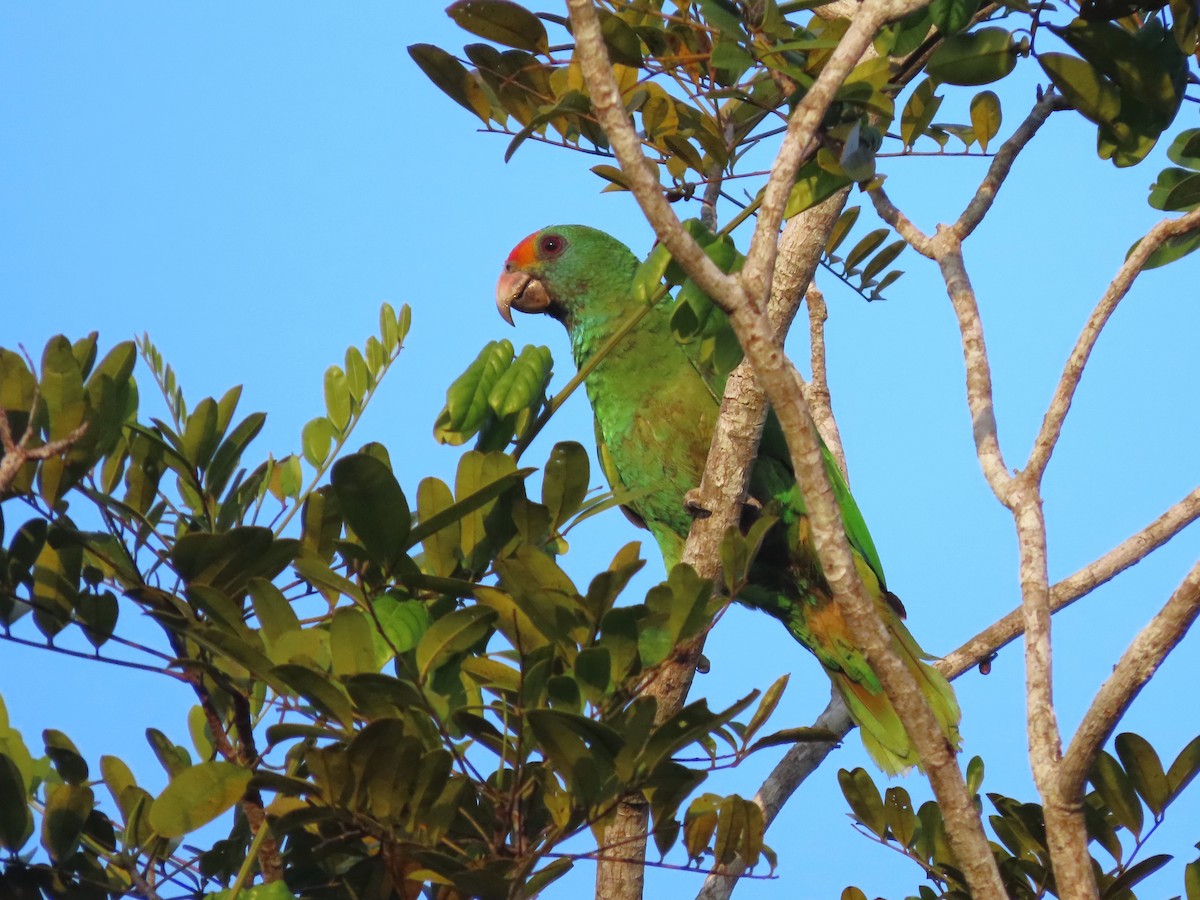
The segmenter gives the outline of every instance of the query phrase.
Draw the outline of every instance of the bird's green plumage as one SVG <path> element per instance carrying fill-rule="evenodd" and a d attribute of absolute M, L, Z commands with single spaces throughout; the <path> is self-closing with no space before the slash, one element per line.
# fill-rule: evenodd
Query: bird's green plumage
<path fill-rule="evenodd" d="M 584 384 L 595 416 L 597 444 L 602 466 L 615 491 L 630 497 L 629 511 L 653 533 L 669 568 L 679 560 L 691 523 L 683 496 L 700 482 L 719 408 L 725 380 L 697 363 L 692 345 L 678 342 L 670 329 L 671 304 L 661 303 L 652 308 L 588 375 Z M 762 509 L 780 520 L 767 535 L 739 600 L 770 613 L 818 657 L 841 692 L 873 758 L 888 772 L 898 772 L 918 763 L 918 757 L 862 652 L 853 644 L 824 577 L 809 535 L 805 504 L 794 477 L 782 431 L 773 413 L 768 419 L 751 476 L 750 495 Z M 567 326 L 576 365 L 582 367 L 639 307 L 631 289 L 639 262 L 623 243 L 602 232 L 582 226 L 554 226 L 530 236 L 512 252 L 506 269 L 539 281 L 551 301 L 544 310 Z M 902 622 L 900 605 L 888 591 L 879 557 L 861 514 L 833 460 L 826 451 L 827 470 L 839 503 L 859 573 L 876 599 L 898 654 L 906 660 L 929 698 L 948 740 L 957 747 L 958 707 L 946 679 L 922 661 L 925 656 Z"/>

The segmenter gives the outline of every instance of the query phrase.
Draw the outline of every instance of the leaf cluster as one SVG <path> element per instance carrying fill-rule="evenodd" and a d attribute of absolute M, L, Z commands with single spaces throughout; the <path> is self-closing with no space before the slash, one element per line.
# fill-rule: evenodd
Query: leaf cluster
<path fill-rule="evenodd" d="M 1167 768 L 1147 740 L 1133 733 L 1121 733 L 1115 741 L 1116 756 L 1101 751 L 1088 778 L 1092 787 L 1083 800 L 1089 841 L 1102 853 L 1091 860 L 1103 900 L 1136 900 L 1134 889 L 1138 883 L 1171 861 L 1171 855 L 1161 854 L 1139 858 L 1140 851 L 1164 818 L 1166 810 L 1200 772 L 1200 737 L 1190 742 Z M 910 796 L 903 788 L 889 787 L 882 795 L 865 769 L 840 770 L 839 781 L 859 831 L 899 851 L 918 864 L 932 884 L 922 884 L 911 900 L 969 898 L 968 889 L 947 841 L 940 806 L 929 800 L 914 811 Z M 1044 814 L 1040 804 L 1018 801 L 997 793 L 985 795 L 994 812 L 985 818 L 994 836 L 991 847 L 1009 898 L 1059 897 L 1047 844 Z M 978 793 L 984 774 L 983 761 L 976 756 L 967 767 L 967 783 L 981 812 L 984 805 Z M 1197 895 L 1199 863 L 1190 863 L 1185 870 L 1188 900 Z M 866 897 L 858 888 L 850 887 L 842 894 L 843 900 Z"/>
<path fill-rule="evenodd" d="M 42 442 L 89 427 L 61 456 L 26 461 L 1 509 L 27 511 L 0 556 L 5 636 L 27 642 L 25 615 L 50 651 L 66 652 L 80 632 L 101 660 L 165 674 L 189 684 L 197 700 L 187 719 L 192 747 L 179 746 L 155 728 L 145 735 L 169 782 L 154 795 L 120 758 L 103 756 L 96 775 L 66 734 L 48 729 L 37 757 L 0 711 L 0 844 L 10 855 L 0 886 L 97 897 L 126 895 L 169 881 L 198 894 L 254 873 L 267 827 L 289 890 L 297 895 L 385 897 L 421 887 L 480 897 L 533 896 L 581 855 L 559 847 L 575 834 L 602 829 L 631 792 L 650 804 L 660 853 L 682 841 L 690 860 L 773 859 L 754 803 L 706 794 L 687 804 L 712 768 L 737 764 L 756 748 L 807 736 L 761 733 L 785 682 L 716 712 L 701 699 L 666 717 L 641 692 L 664 664 L 707 631 L 721 606 L 710 584 L 682 565 L 637 603 L 621 595 L 643 562 L 631 543 L 581 591 L 557 563 L 569 528 L 599 509 L 586 450 L 571 441 L 554 447 L 541 472 L 540 494 L 531 497 L 514 456 L 487 447 L 463 453 L 452 485 L 430 476 L 407 493 L 386 449 L 376 444 L 341 453 L 379 383 L 402 350 L 410 314 L 384 307 L 378 334 L 324 376 L 325 413 L 304 426 L 299 454 L 252 463 L 250 453 L 265 416 L 238 414 L 239 389 L 189 405 L 170 367 L 147 338 L 138 345 L 167 402 L 166 419 L 143 417 L 132 375 L 138 347 L 123 343 L 96 365 L 95 341 L 51 340 L 37 374 L 18 355 L 3 350 L 6 415 Z M 549 353 L 534 347 L 474 387 L 451 421 L 513 430 L 549 377 Z M 130 641 L 122 628 L 131 612 L 147 615 L 161 628 L 161 648 Z M 194 832 L 233 809 L 229 836 L 199 847 Z"/>

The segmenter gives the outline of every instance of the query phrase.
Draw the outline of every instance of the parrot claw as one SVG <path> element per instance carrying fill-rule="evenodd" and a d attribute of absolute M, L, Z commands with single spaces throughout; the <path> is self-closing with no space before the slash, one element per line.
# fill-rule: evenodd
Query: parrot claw
<path fill-rule="evenodd" d="M 694 519 L 704 519 L 711 516 L 711 510 L 707 509 L 700 501 L 700 494 L 699 489 L 692 489 L 685 494 L 684 501 L 684 507 L 688 514 Z"/>

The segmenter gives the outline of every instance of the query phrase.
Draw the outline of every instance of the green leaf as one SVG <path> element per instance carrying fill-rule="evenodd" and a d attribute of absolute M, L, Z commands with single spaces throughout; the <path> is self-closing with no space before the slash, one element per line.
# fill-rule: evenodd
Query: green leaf
<path fill-rule="evenodd" d="M 75 613 L 82 627 L 86 638 L 97 649 L 107 642 L 111 637 L 118 619 L 119 609 L 117 598 L 112 591 L 106 590 L 98 594 L 88 593 L 81 594 L 77 597 Z"/>
<path fill-rule="evenodd" d="M 88 766 L 71 740 L 62 732 L 52 729 L 47 729 L 42 732 L 46 753 L 50 758 L 62 779 L 69 784 L 80 784 L 87 781 L 89 773 Z"/>
<path fill-rule="evenodd" d="M 452 612 L 436 620 L 421 639 L 416 649 L 416 662 L 419 674 L 423 680 L 435 669 L 446 662 L 453 656 L 466 650 L 488 634 L 496 617 L 495 610 L 481 606 L 472 606 Z"/>
<path fill-rule="evenodd" d="M 785 674 L 773 683 L 763 694 L 758 707 L 748 723 L 742 736 L 743 742 L 747 743 L 768 720 L 778 704 L 788 683 L 789 676 Z"/>
<path fill-rule="evenodd" d="M 557 528 L 580 508 L 588 491 L 590 476 L 590 466 L 586 450 L 576 441 L 556 443 L 545 466 L 542 490 L 542 503 L 549 509 L 552 525 Z"/>
<path fill-rule="evenodd" d="M 410 513 L 404 494 L 389 467 L 372 456 L 359 453 L 338 460 L 332 468 L 330 478 L 343 516 L 373 561 L 389 570 L 404 556 L 410 529 Z"/>
<path fill-rule="evenodd" d="M 446 577 L 452 576 L 458 567 L 461 541 L 461 526 L 458 519 L 452 519 L 439 528 L 430 529 L 420 538 L 424 551 L 424 568 L 436 575 Z M 444 513 L 454 505 L 453 495 L 449 487 L 439 479 L 430 477 L 422 480 L 418 486 L 417 497 L 418 520 L 423 524 Z"/>
<path fill-rule="evenodd" d="M 232 763 L 221 761 L 212 761 L 193 766 L 179 773 L 155 799 L 149 813 L 150 824 L 159 835 L 170 838 L 181 837 L 201 827 L 227 811 L 243 796 L 251 777 L 250 771 Z"/>
<path fill-rule="evenodd" d="M 193 532 L 180 538 L 170 552 L 171 564 L 188 585 L 207 585 L 230 596 L 241 596 L 249 580 L 258 577 L 270 579 L 280 573 L 295 558 L 299 543 L 293 539 L 276 539 L 270 529 L 258 526 L 243 526 L 221 533 Z"/>
<path fill-rule="evenodd" d="M 448 387 L 446 404 L 435 425 L 435 436 L 440 442 L 458 444 L 462 443 L 477 432 L 490 412 L 488 398 L 495 384 L 512 363 L 514 350 L 510 341 L 501 340 L 491 342 L 483 348 L 471 365 Z"/>
<path fill-rule="evenodd" d="M 263 638 L 269 643 L 277 641 L 287 634 L 299 631 L 301 627 L 299 619 L 288 600 L 278 588 L 268 580 L 260 578 L 252 578 L 247 584 L 254 610 L 259 622 Z"/>
<path fill-rule="evenodd" d="M 883 803 L 877 788 L 866 770 L 860 767 L 850 771 L 843 769 L 838 772 L 839 785 L 856 818 L 873 833 L 882 838 L 885 834 L 887 825 Z"/>
<path fill-rule="evenodd" d="M 684 844 L 690 859 L 698 859 L 708 847 L 719 821 L 718 806 L 720 799 L 717 795 L 706 793 L 695 800 L 690 804 L 684 819 Z"/>
<path fill-rule="evenodd" d="M 908 848 L 914 839 L 918 825 L 918 821 L 909 794 L 903 788 L 889 787 L 885 793 L 885 817 L 889 830 L 902 847 Z"/>
<path fill-rule="evenodd" d="M 1186 896 L 1186 900 L 1200 900 L 1200 859 L 1186 865 L 1184 872 L 1184 879 Z"/>
<path fill-rule="evenodd" d="M 328 367 L 324 376 L 324 397 L 328 419 L 338 434 L 344 433 L 350 421 L 353 404 L 346 375 L 337 365 Z"/>
<path fill-rule="evenodd" d="M 324 415 L 311 420 L 303 427 L 301 436 L 303 457 L 306 461 L 315 468 L 319 468 L 323 466 L 329 455 L 336 430 L 333 424 Z"/>
<path fill-rule="evenodd" d="M 864 267 L 862 273 L 862 284 L 866 287 L 883 269 L 892 264 L 907 245 L 905 241 L 901 239 L 890 244 L 874 255 Z"/>
<path fill-rule="evenodd" d="M 372 628 L 366 617 L 355 607 L 340 607 L 334 612 L 330 625 L 330 641 L 332 668 L 336 675 L 349 675 L 377 670 L 372 639 Z"/>
<path fill-rule="evenodd" d="M 1200 737 L 1196 737 L 1184 747 L 1168 769 L 1167 778 L 1170 789 L 1170 799 L 1174 800 L 1200 772 Z"/>
<path fill-rule="evenodd" d="M 306 699 L 319 714 L 334 719 L 349 728 L 354 725 L 354 714 L 349 695 L 341 683 L 335 680 L 327 673 L 300 664 L 284 664 L 272 668 L 269 674 Z"/>
<path fill-rule="evenodd" d="M 1200 128 L 1192 128 L 1184 131 L 1175 137 L 1167 151 L 1168 159 L 1177 164 L 1195 170 L 1200 170 Z"/>
<path fill-rule="evenodd" d="M 1166 775 L 1159 758 L 1153 747 L 1143 738 L 1136 734 L 1127 732 L 1116 736 L 1115 747 L 1119 759 L 1138 793 L 1156 818 L 1160 817 L 1168 802 L 1170 792 Z"/>
<path fill-rule="evenodd" d="M 1120 824 L 1136 836 L 1140 835 L 1143 824 L 1143 812 L 1132 782 L 1115 758 L 1102 750 L 1095 760 L 1089 779 Z"/>
<path fill-rule="evenodd" d="M 42 843 L 54 861 L 63 861 L 74 853 L 86 822 L 94 807 L 94 796 L 89 787 L 83 785 L 61 784 L 48 792 L 42 818 Z"/>
<path fill-rule="evenodd" d="M 850 178 L 844 174 L 833 174 L 818 165 L 815 159 L 801 167 L 796 181 L 791 190 L 785 209 L 784 218 L 789 218 L 816 205 L 851 183 Z"/>
<path fill-rule="evenodd" d="M 549 48 L 548 36 L 545 27 L 535 15 L 511 0 L 458 0 L 448 7 L 446 12 L 460 27 L 480 37 L 508 46 L 536 53 L 547 53 Z"/>
<path fill-rule="evenodd" d="M 870 254 L 875 251 L 891 232 L 886 228 L 881 228 L 872 231 L 864 237 L 847 253 L 844 264 L 847 274 L 853 274 L 857 271 L 855 267 Z"/>
<path fill-rule="evenodd" d="M 736 37 L 745 35 L 741 22 L 737 6 L 729 0 L 696 0 L 706 22 L 723 33 Z"/>
<path fill-rule="evenodd" d="M 539 405 L 552 372 L 552 359 L 549 349 L 543 346 L 527 345 L 507 369 L 495 382 L 488 394 L 488 404 L 497 416 L 505 417 Z"/>
<path fill-rule="evenodd" d="M 1200 172 L 1194 172 L 1181 168 L 1169 167 L 1161 171 L 1156 181 L 1151 187 L 1149 205 L 1154 208 L 1166 211 L 1188 211 L 1200 205 Z"/>
<path fill-rule="evenodd" d="M 949 35 L 933 52 L 926 67 L 927 74 L 937 82 L 961 85 L 982 85 L 998 81 L 1010 73 L 1016 67 L 1017 49 L 1008 30 L 997 27 L 988 27 L 971 33 Z"/>
<path fill-rule="evenodd" d="M 949 35 L 959 33 L 969 25 L 979 6 L 979 0 L 935 0 L 930 5 L 929 9 L 934 23 L 943 35 Z"/>
<path fill-rule="evenodd" d="M 458 530 L 464 534 L 469 529 L 473 534 L 476 517 L 471 514 L 490 504 L 508 489 L 536 470 L 532 468 L 512 469 L 512 458 L 504 454 L 494 454 L 491 461 L 507 461 L 507 466 L 483 466 L 477 477 L 467 477 L 467 471 L 474 468 L 474 463 L 484 459 L 483 454 L 467 453 L 460 462 L 459 477 L 456 483 L 458 498 L 453 504 L 431 514 L 427 519 L 423 516 L 413 527 L 409 537 L 410 546 L 425 540 L 428 535 L 459 522 Z M 464 543 L 464 554 L 474 547 L 474 540 L 468 549 Z"/>
<path fill-rule="evenodd" d="M 967 766 L 966 781 L 967 789 L 969 794 L 973 795 L 977 794 L 982 783 L 984 776 L 985 767 L 982 758 L 976 756 L 971 758 Z"/>
<path fill-rule="evenodd" d="M 1059 91 L 1071 106 L 1094 123 L 1105 123 L 1113 121 L 1120 112 L 1121 102 L 1120 94 L 1116 87 L 1089 63 L 1071 55 L 1059 53 L 1043 53 L 1038 55 L 1038 61 Z"/>
<path fill-rule="evenodd" d="M 976 139 L 979 143 L 982 150 L 986 152 L 989 142 L 998 133 L 1002 120 L 1001 105 L 998 97 L 993 91 L 982 91 L 971 100 L 970 107 L 970 116 Z"/>
<path fill-rule="evenodd" d="M 1150 254 L 1143 268 L 1150 269 L 1165 265 L 1185 256 L 1200 247 L 1200 232 L 1193 232 L 1189 234 L 1178 235 L 1170 237 Z M 1137 242 L 1131 247 L 1130 254 L 1137 246 Z"/>
<path fill-rule="evenodd" d="M 186 421 L 182 437 L 182 454 L 194 469 L 202 469 L 206 466 L 217 446 L 221 435 L 217 430 L 218 420 L 218 405 L 212 398 L 204 398 L 195 408 Z"/>
<path fill-rule="evenodd" d="M 24 779 L 14 760 L 5 753 L 0 753 L 0 844 L 9 851 L 14 854 L 22 848 L 32 834 L 33 828 L 33 818 L 29 808 Z"/>
<path fill-rule="evenodd" d="M 1103 900 L 1116 900 L 1120 898 L 1129 896 L 1128 891 L 1139 882 L 1172 860 L 1172 855 L 1160 854 L 1143 859 L 1130 867 L 1114 880 L 1104 891 L 1101 896 Z"/>

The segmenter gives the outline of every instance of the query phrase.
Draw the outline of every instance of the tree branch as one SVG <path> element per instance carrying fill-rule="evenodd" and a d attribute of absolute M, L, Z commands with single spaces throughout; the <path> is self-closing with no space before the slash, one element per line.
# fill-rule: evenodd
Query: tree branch
<path fill-rule="evenodd" d="M 1161 221 L 1148 231 L 1121 266 L 1090 316 L 1067 362 L 1032 449 L 1026 469 L 1034 479 L 1040 481 L 1061 433 L 1062 427 L 1087 362 L 1103 328 L 1144 267 L 1151 254 L 1169 238 L 1200 230 L 1200 208 L 1175 218 Z"/>
<path fill-rule="evenodd" d="M 1200 563 L 1196 563 L 1160 611 L 1132 641 L 1095 697 L 1070 744 L 1061 766 L 1059 776 L 1061 793 L 1067 797 L 1082 797 L 1085 782 L 1095 757 L 1143 686 L 1148 682 L 1171 650 L 1178 644 L 1200 613 Z"/>
<path fill-rule="evenodd" d="M 980 223 L 990 209 L 999 189 L 1008 176 L 1017 157 L 1053 112 L 1069 108 L 1065 100 L 1052 89 L 1040 98 L 1024 121 L 1009 139 L 1004 142 L 994 158 L 978 189 L 953 227 L 960 241 L 969 236 Z"/>
<path fill-rule="evenodd" d="M 823 294 L 814 283 L 810 283 L 806 296 L 809 318 L 811 371 L 812 375 L 807 394 L 816 427 L 845 479 L 849 485 L 848 468 L 839 430 L 832 408 L 831 394 L 827 380 L 825 335 L 824 327 L 828 314 Z"/>
<path fill-rule="evenodd" d="M 1147 526 L 1083 568 L 1054 585 L 1050 590 L 1050 610 L 1055 612 L 1078 600 L 1152 553 L 1200 517 L 1200 487 L 1198 487 Z M 997 651 L 1025 632 L 1021 608 L 1017 608 L 973 637 L 937 663 L 937 667 L 948 678 L 953 679 L 966 670 L 990 658 Z"/>
<path fill-rule="evenodd" d="M 31 408 L 27 427 L 19 441 L 14 441 L 6 411 L 0 407 L 0 448 L 3 452 L 0 456 L 0 496 L 7 492 L 21 468 L 27 462 L 33 460 L 44 460 L 67 453 L 76 442 L 86 433 L 89 424 L 86 420 L 65 437 L 34 448 L 29 448 L 28 444 L 34 435 L 33 422 L 33 412 Z"/>
<path fill-rule="evenodd" d="M 764 827 L 769 827 L 800 784 L 821 765 L 830 752 L 839 745 L 838 741 L 828 742 L 807 742 L 794 745 L 784 756 L 761 786 L 754 799 L 763 811 Z M 696 900 L 728 900 L 738 882 L 738 878 L 746 869 L 741 863 L 721 868 L 718 874 L 709 874 Z M 835 692 L 829 704 L 813 724 L 812 728 L 823 728 L 843 738 L 854 726 L 841 697 Z"/>

